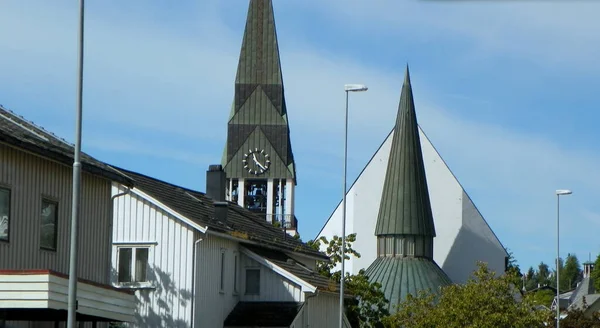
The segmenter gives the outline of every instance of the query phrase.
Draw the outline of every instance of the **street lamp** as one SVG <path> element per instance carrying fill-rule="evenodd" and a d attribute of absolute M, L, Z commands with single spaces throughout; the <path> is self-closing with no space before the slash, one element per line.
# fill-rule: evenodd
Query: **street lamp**
<path fill-rule="evenodd" d="M 572 194 L 572 190 L 560 189 L 556 190 L 557 200 L 557 248 L 556 271 L 556 283 L 557 287 L 556 292 L 556 320 L 557 324 L 556 327 L 559 328 L 560 324 L 559 320 L 560 320 L 560 291 L 559 268 L 560 250 L 559 246 L 560 224 L 560 196 L 564 195 L 568 195 Z"/>
<path fill-rule="evenodd" d="M 72 210 L 70 238 L 70 255 L 69 266 L 68 297 L 67 328 L 72 328 L 76 327 L 77 298 L 77 260 L 78 222 L 80 214 L 81 188 L 81 146 L 82 112 L 83 82 L 83 65 L 84 43 L 84 0 L 79 0 L 79 7 L 78 51 L 78 71 L 76 109 L 76 117 L 75 140 L 73 170 Z"/>
<path fill-rule="evenodd" d="M 367 86 L 360 84 L 345 84 L 344 89 L 346 93 L 345 122 L 344 152 L 344 168 L 343 187 L 342 210 L 342 237 L 341 260 L 341 271 L 340 290 L 339 328 L 343 328 L 344 297 L 344 288 L 345 266 L 345 237 L 346 215 L 346 192 L 347 184 L 346 186 L 347 176 L 347 151 L 348 129 L 348 100 L 349 92 L 363 92 L 368 90 Z"/>

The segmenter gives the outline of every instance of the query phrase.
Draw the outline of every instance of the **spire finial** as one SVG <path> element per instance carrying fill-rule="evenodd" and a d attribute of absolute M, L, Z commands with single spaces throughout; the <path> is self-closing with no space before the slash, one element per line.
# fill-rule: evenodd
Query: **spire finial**
<path fill-rule="evenodd" d="M 410 85 L 410 76 L 408 63 L 406 64 L 405 77 L 404 84 Z"/>

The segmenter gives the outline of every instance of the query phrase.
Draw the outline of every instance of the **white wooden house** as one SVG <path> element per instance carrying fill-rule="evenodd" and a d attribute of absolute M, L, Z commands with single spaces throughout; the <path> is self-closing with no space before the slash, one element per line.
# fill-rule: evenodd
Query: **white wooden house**
<path fill-rule="evenodd" d="M 0 106 L 0 327 L 64 327 L 67 316 L 67 297 L 69 264 L 73 147 L 63 140 L 7 110 Z M 133 294 L 111 287 L 109 278 L 111 249 L 111 181 L 124 185 L 132 185 L 130 179 L 104 164 L 84 154 L 82 158 L 82 183 L 81 218 L 79 223 L 78 302 L 77 321 L 90 322 L 89 326 L 96 326 L 96 322 L 133 320 L 135 301 Z"/>
<path fill-rule="evenodd" d="M 180 187 L 124 169 L 118 169 L 134 180 L 134 189 L 118 183 L 113 184 L 114 210 L 113 243 L 113 284 L 118 287 L 135 291 L 137 302 L 135 327 L 205 327 L 209 328 L 228 327 L 337 327 L 339 311 L 339 293 L 336 286 L 314 271 L 316 262 L 330 260 L 323 254 L 314 250 L 258 216 L 234 203 L 225 201 L 225 174 L 220 165 L 214 165 L 207 172 L 207 194 Z"/>

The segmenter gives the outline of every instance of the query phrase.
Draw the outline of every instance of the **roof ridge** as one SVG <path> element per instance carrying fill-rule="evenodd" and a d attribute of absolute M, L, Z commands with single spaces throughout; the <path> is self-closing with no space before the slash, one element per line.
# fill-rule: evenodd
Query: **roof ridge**
<path fill-rule="evenodd" d="M 1 105 L 0 104 L 0 109 L 5 113 L 22 122 L 32 126 L 33 128 L 37 129 L 53 138 L 54 139 L 67 145 L 74 148 L 74 144 L 70 143 L 63 138 L 58 136 L 52 132 L 37 124 L 32 121 L 27 119 L 24 117 Z M 23 127 L 36 135 L 40 134 L 32 129 L 32 128 L 25 126 L 20 122 L 16 122 L 7 116 L 6 118 L 10 120 L 14 123 Z M 39 135 L 43 139 L 47 139 L 47 137 Z"/>
<path fill-rule="evenodd" d="M 179 188 L 186 192 L 197 193 L 202 195 L 206 195 L 203 192 L 185 187 L 156 178 L 145 174 L 130 170 L 129 170 L 115 165 L 109 164 L 107 164 L 117 170 L 122 171 L 125 173 L 131 173 L 135 175 L 141 176 L 148 179 L 171 186 L 172 187 Z"/>

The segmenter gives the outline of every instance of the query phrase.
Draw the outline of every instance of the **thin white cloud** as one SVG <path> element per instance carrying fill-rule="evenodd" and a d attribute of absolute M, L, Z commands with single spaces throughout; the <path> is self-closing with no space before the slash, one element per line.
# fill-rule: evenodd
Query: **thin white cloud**
<path fill-rule="evenodd" d="M 91 124 L 118 123 L 121 131 L 118 137 L 107 139 L 96 134 L 86 138 L 86 147 L 113 152 L 154 156 L 205 166 L 221 155 L 221 148 L 212 156 L 199 155 L 181 145 L 158 148 L 150 143 L 129 140 L 125 134 L 148 133 L 148 129 L 161 136 L 187 136 L 200 144 L 224 142 L 226 122 L 233 97 L 233 85 L 241 36 L 216 18 L 207 19 L 198 24 L 193 37 L 179 35 L 176 31 L 160 29 L 142 20 L 126 23 L 117 18 L 90 14 L 86 39 L 86 116 Z M 590 150 L 572 150 L 556 141 L 495 124 L 474 121 L 455 115 L 455 109 L 433 101 L 436 90 L 420 78 L 419 67 L 411 67 L 412 79 L 419 120 L 425 130 L 492 226 L 502 231 L 501 238 L 509 238 L 532 231 L 550 233 L 553 227 L 547 223 L 553 216 L 552 190 L 564 184 L 593 195 L 599 193 L 600 175 L 595 171 L 600 158 Z M 367 93 L 350 95 L 350 176 L 357 174 L 394 125 L 403 74 L 363 64 L 348 54 L 332 53 L 289 35 L 279 34 L 291 131 L 300 179 L 311 178 L 313 182 L 340 175 L 344 102 L 343 83 L 365 83 L 371 88 Z M 511 53 L 531 59 L 542 58 L 548 63 L 570 59 L 587 59 L 595 53 L 599 38 L 588 26 L 600 25 L 591 19 L 592 5 L 585 5 L 587 12 L 574 23 L 573 10 L 560 6 L 541 6 L 540 17 L 531 15 L 533 7 L 525 5 L 504 6 L 496 5 L 468 7 L 465 3 L 437 7 L 421 2 L 397 2 L 321 1 L 319 7 L 339 25 L 352 23 L 366 35 L 376 29 L 384 34 L 401 33 L 397 29 L 411 27 L 417 36 L 431 36 L 434 41 L 447 35 L 470 38 L 472 47 L 482 55 Z M 30 83 L 38 89 L 47 84 L 62 84 L 70 97 L 74 92 L 75 20 L 63 7 L 26 12 L 13 1 L 0 14 L 0 49 L 6 50 L 0 69 L 19 83 Z M 564 20 L 550 24 L 558 15 L 554 10 L 565 12 Z M 280 6 L 304 6 L 311 2 L 298 1 Z M 72 107 L 64 107 L 62 116 L 71 115 Z M 301 188 L 319 188 L 301 182 Z M 583 204 L 582 198 L 573 198 L 574 204 Z M 312 202 L 298 198 L 298 205 Z M 398 15 L 412 9 L 415 14 Z M 571 32 L 581 34 L 576 38 L 570 37 Z M 590 207 L 590 211 L 600 212 L 600 208 Z M 311 223 L 314 231 L 320 223 Z M 311 219 L 324 222 L 325 217 Z M 552 239 L 541 235 L 540 240 Z"/>
<path fill-rule="evenodd" d="M 212 155 L 207 156 L 189 149 L 187 150 L 180 150 L 173 148 L 161 146 L 151 143 L 138 141 L 131 139 L 112 138 L 103 136 L 86 138 L 85 147 L 90 149 L 92 155 L 94 150 L 99 150 L 131 155 L 147 157 L 177 161 L 203 166 L 212 159 Z"/>

